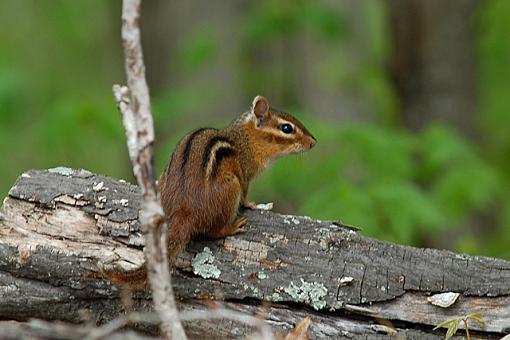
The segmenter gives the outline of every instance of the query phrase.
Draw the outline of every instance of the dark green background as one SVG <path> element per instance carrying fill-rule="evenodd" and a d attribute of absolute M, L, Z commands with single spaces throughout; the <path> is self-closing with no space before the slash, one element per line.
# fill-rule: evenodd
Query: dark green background
<path fill-rule="evenodd" d="M 442 247 L 464 252 L 510 258 L 510 66 L 510 1 L 487 0 L 480 3 L 466 22 L 471 25 L 475 68 L 476 109 L 471 118 L 474 134 L 441 117 L 419 129 L 411 129 L 403 123 L 402 100 L 389 71 L 394 38 L 390 8 L 386 1 L 330 2 L 329 1 L 225 1 L 212 4 L 201 1 L 174 2 L 145 1 L 143 13 L 143 38 L 157 134 L 157 166 L 161 171 L 177 141 L 189 130 L 206 125 L 221 127 L 248 107 L 256 94 L 266 95 L 275 106 L 298 116 L 319 140 L 316 148 L 304 155 L 281 160 L 252 185 L 251 199 L 264 202 L 274 201 L 276 211 L 307 215 L 321 219 L 340 219 L 344 222 L 362 227 L 365 235 L 411 245 Z M 111 86 L 124 80 L 120 36 L 120 2 L 99 0 L 75 1 L 39 0 L 8 0 L 0 2 L 0 153 L 3 159 L 0 169 L 0 195 L 4 196 L 19 174 L 28 169 L 61 166 L 77 167 L 133 181 L 121 123 L 111 95 Z"/>

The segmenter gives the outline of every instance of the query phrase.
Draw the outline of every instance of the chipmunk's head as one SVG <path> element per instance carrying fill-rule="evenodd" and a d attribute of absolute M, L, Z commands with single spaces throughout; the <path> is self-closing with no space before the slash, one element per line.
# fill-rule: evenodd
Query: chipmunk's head
<path fill-rule="evenodd" d="M 260 146 L 265 149 L 269 157 L 273 159 L 285 155 L 305 152 L 315 146 L 316 140 L 300 121 L 289 114 L 271 108 L 267 99 L 261 96 L 256 96 L 253 101 L 251 111 L 247 115 L 247 119 L 251 126 L 258 141 Z"/>

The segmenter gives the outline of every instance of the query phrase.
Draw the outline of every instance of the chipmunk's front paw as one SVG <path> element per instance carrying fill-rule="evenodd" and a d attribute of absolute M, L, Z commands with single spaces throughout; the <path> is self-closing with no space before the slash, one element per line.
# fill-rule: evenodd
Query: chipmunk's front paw
<path fill-rule="evenodd" d="M 257 204 L 255 202 L 244 199 L 241 205 L 243 208 L 247 209 L 256 210 L 257 208 Z"/>
<path fill-rule="evenodd" d="M 246 209 L 257 210 L 272 210 L 273 208 L 273 204 L 272 202 L 257 204 L 254 202 L 246 200 L 245 199 L 241 205 L 241 206 Z"/>

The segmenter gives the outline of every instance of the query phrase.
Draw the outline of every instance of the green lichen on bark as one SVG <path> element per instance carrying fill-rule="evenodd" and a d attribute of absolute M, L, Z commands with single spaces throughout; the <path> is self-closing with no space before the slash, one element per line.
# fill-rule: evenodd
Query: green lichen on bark
<path fill-rule="evenodd" d="M 204 247 L 203 252 L 199 253 L 193 258 L 192 263 L 193 273 L 203 278 L 211 278 L 218 279 L 221 273 L 221 272 L 216 265 L 212 264 L 214 261 L 214 257 L 209 247 Z"/>
<path fill-rule="evenodd" d="M 316 310 L 320 310 L 326 306 L 326 302 L 324 299 L 327 295 L 327 289 L 322 283 L 312 282 L 307 282 L 301 279 L 301 285 L 299 286 L 295 285 L 292 281 L 288 287 L 283 288 L 283 291 L 289 295 L 295 302 L 299 302 L 308 303 Z"/>

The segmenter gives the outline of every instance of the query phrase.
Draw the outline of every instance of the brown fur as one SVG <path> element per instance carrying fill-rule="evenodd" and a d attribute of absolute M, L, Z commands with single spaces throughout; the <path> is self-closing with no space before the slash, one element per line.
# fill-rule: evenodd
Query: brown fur
<path fill-rule="evenodd" d="M 219 238 L 239 233 L 247 220 L 238 216 L 240 204 L 251 206 L 247 198 L 250 181 L 264 170 L 274 160 L 284 155 L 306 151 L 315 145 L 315 139 L 298 120 L 288 114 L 269 108 L 269 104 L 265 98 L 259 96 L 254 99 L 253 111 L 242 114 L 227 127 L 221 130 L 209 129 L 201 129 L 189 134 L 180 141 L 173 154 L 169 165 L 159 179 L 159 189 L 162 203 L 169 225 L 169 262 L 173 265 L 178 255 L 195 235 L 200 234 L 215 238 Z M 295 134 L 287 135 L 280 131 L 281 118 L 296 127 Z M 220 146 L 214 147 L 217 142 L 230 152 L 219 153 Z"/>
<path fill-rule="evenodd" d="M 182 154 L 189 142 L 190 134 L 181 141 L 176 149 L 176 156 L 172 160 L 167 171 L 162 174 L 159 183 L 162 204 L 169 222 L 169 250 L 171 263 L 195 234 L 204 234 L 211 237 L 222 237 L 238 232 L 245 223 L 237 217 L 240 204 L 246 201 L 250 181 L 261 172 L 274 160 L 283 155 L 305 151 L 314 146 L 315 140 L 305 127 L 295 118 L 288 114 L 272 109 L 264 98 L 258 97 L 262 99 L 253 104 L 258 108 L 243 114 L 223 130 L 203 130 L 193 136 L 192 145 L 184 169 Z M 227 143 L 232 149 L 232 155 L 217 160 L 212 152 L 215 143 Z M 292 136 L 284 135 L 279 129 L 281 119 L 292 123 L 296 130 Z M 204 169 L 210 161 L 214 163 L 215 176 L 204 176 Z"/>

